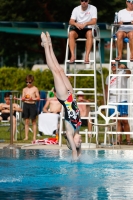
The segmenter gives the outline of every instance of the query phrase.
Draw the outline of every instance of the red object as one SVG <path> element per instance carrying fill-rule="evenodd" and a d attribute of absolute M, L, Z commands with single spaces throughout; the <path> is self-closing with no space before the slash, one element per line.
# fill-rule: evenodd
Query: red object
<path fill-rule="evenodd" d="M 58 140 L 55 138 L 47 138 L 45 139 L 32 141 L 32 144 L 39 144 L 42 145 L 40 144 L 44 145 L 42 144 L 47 145 L 55 144 L 53 145 L 58 144 Z"/>

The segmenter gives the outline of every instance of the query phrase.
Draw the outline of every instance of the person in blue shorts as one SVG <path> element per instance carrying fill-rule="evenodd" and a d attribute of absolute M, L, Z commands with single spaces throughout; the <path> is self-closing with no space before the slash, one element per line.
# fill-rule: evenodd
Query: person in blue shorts
<path fill-rule="evenodd" d="M 118 88 L 122 89 L 122 88 L 126 90 L 120 90 L 121 94 L 117 94 L 117 93 L 115 90 L 111 91 L 110 95 L 109 96 L 109 104 L 118 102 L 118 103 L 120 102 L 121 104 L 118 105 L 117 108 L 120 114 L 120 117 L 127 117 L 128 115 L 128 105 L 123 105 L 122 103 L 127 103 L 127 90 L 126 92 L 127 85 L 127 81 L 129 77 L 129 74 L 131 74 L 131 71 L 127 68 L 126 64 L 122 63 L 118 63 L 118 72 L 117 74 L 125 74 L 125 76 L 111 76 L 109 81 L 109 75 L 106 79 L 106 89 L 105 87 L 106 95 L 106 99 L 108 95 L 108 86 L 110 80 L 110 87 L 112 89 Z M 130 132 L 130 127 L 128 121 L 129 120 L 123 119 L 122 120 L 118 120 L 117 131 L 120 132 L 124 131 L 125 132 Z M 111 69 L 113 74 L 116 74 L 116 63 L 114 62 L 112 62 L 111 65 Z M 130 134 L 126 134 L 127 145 L 128 144 L 132 144 L 130 140 Z M 122 143 L 122 135 L 118 135 L 118 142 L 121 143 Z M 109 115 L 113 114 L 114 110 L 112 109 L 109 110 Z"/>

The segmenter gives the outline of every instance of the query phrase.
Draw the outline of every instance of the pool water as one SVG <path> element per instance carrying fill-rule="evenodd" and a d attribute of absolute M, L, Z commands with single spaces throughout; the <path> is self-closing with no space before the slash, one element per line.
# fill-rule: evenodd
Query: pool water
<path fill-rule="evenodd" d="M 125 200 L 125 199 L 129 200 L 133 199 L 133 151 L 129 150 L 86 150 L 82 151 L 82 155 L 79 162 L 71 162 L 71 150 L 18 150 L 20 149 L 9 150 L 5 150 L 0 150 L 0 199 L 5 200 L 7 199 L 12 200 L 41 200 L 45 199 L 52 200 L 81 200 L 79 199 L 88 200 Z"/>

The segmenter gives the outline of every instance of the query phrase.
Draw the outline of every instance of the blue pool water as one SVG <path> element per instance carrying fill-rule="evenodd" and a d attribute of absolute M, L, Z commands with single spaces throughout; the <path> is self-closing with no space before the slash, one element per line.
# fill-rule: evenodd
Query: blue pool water
<path fill-rule="evenodd" d="M 71 161 L 71 151 L 67 150 L 17 150 L 0 150 L 0 199 L 5 200 L 41 200 L 45 199 L 52 200 L 81 200 L 79 199 L 88 200 L 125 200 L 125 199 L 129 200 L 133 199 L 133 151 L 129 150 L 121 151 L 123 150 L 86 150 L 82 151 L 81 161 L 73 163 Z"/>

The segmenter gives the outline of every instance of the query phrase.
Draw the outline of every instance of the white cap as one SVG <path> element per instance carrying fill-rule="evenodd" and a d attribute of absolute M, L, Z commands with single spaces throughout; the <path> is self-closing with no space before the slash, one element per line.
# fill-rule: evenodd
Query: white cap
<path fill-rule="evenodd" d="M 79 91 L 78 90 L 77 95 L 84 95 L 84 92 L 83 91 Z"/>

